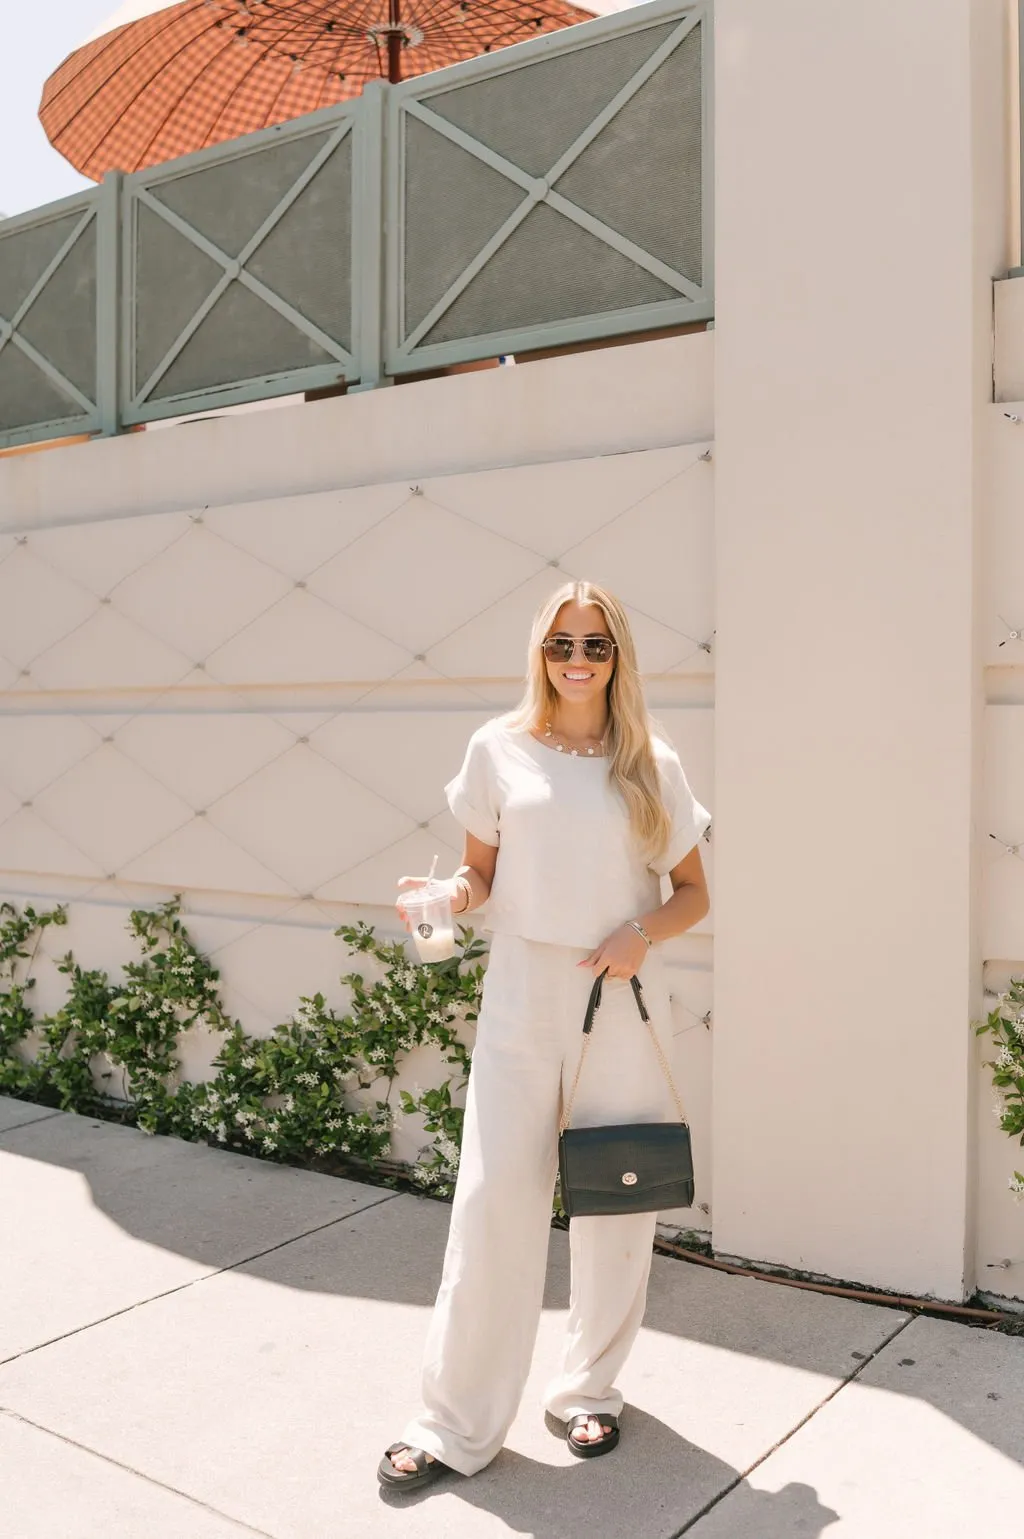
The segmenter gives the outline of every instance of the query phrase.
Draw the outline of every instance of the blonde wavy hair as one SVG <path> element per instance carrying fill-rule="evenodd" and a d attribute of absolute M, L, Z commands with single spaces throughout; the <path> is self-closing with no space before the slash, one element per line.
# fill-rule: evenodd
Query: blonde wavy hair
<path fill-rule="evenodd" d="M 667 847 L 671 830 L 670 818 L 662 800 L 658 770 L 650 736 L 656 728 L 644 700 L 631 629 L 622 603 L 604 588 L 586 581 L 572 581 L 558 588 L 538 610 L 530 633 L 526 690 L 518 706 L 503 719 L 509 727 L 524 729 L 542 728 L 553 715 L 560 697 L 549 678 L 542 646 L 562 606 L 569 602 L 600 608 L 617 648 L 614 669 L 608 691 L 609 718 L 607 740 L 610 777 L 624 798 L 634 836 L 649 859 L 656 859 Z"/>

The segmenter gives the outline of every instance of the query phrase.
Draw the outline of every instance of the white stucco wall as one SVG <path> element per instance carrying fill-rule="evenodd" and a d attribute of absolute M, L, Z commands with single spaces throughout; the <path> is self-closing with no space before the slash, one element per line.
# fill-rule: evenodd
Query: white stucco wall
<path fill-rule="evenodd" d="M 188 927 L 222 970 L 226 1007 L 252 1031 L 268 1033 L 306 993 L 343 999 L 337 977 L 351 965 L 334 927 L 359 915 L 396 934 L 392 902 L 399 875 L 459 864 L 462 838 L 442 796 L 473 728 L 519 696 L 530 620 L 541 599 L 568 575 L 591 576 L 620 592 L 630 608 L 652 706 L 684 757 L 698 795 L 712 801 L 712 659 L 698 644 L 713 635 L 713 466 L 700 458 L 710 440 L 712 338 L 706 334 L 200 423 L 0 463 L 0 691 L 0 865 L 4 895 L 71 901 L 71 926 L 46 938 L 46 950 L 114 970 L 132 953 L 123 928 L 128 908 L 184 891 Z M 687 1083 L 701 1175 L 698 1202 L 709 1203 L 710 921 L 671 948 L 681 1075 Z M 56 1005 L 64 982 L 52 967 L 40 976 L 39 1008 Z M 186 1068 L 202 1074 L 212 1044 L 187 1042 Z M 415 1152 L 417 1125 L 399 1132 L 398 1154 Z M 410 1062 L 407 1082 L 424 1081 L 425 1066 Z"/>
<path fill-rule="evenodd" d="M 1005 270 L 1005 8 L 996 0 L 822 6 L 815 0 L 718 0 L 716 41 L 716 515 L 717 535 L 716 790 L 715 1247 L 727 1253 L 954 1298 L 973 1285 L 973 1053 L 967 1023 L 981 1003 L 976 893 L 982 687 L 975 632 L 986 403 L 991 400 L 991 279 Z"/>

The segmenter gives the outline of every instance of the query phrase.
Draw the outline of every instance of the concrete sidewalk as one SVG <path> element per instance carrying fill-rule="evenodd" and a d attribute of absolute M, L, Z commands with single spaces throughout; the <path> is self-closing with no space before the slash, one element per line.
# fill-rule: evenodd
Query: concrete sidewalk
<path fill-rule="evenodd" d="M 0 1099 L 0 1202 L 4 1239 L 0 1318 L 0 1530 L 6 1539 L 215 1539 L 254 1534 L 280 1539 L 485 1539 L 510 1533 L 549 1539 L 810 1539 L 825 1533 L 847 1539 L 1019 1539 L 1024 1517 L 1024 1340 L 655 1259 L 647 1320 L 623 1382 L 627 1400 L 621 1448 L 601 1461 L 574 1461 L 539 1413 L 539 1390 L 556 1363 L 568 1286 L 565 1235 L 554 1233 L 546 1304 L 531 1381 L 505 1451 L 472 1481 L 449 1475 L 434 1489 L 400 1500 L 379 1494 L 374 1467 L 415 1402 L 418 1361 L 443 1252 L 449 1210 L 439 1204 Z"/>

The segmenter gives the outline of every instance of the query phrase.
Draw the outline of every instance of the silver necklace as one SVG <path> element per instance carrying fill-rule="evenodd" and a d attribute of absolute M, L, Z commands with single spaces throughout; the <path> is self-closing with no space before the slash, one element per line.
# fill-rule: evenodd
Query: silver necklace
<path fill-rule="evenodd" d="M 571 757 L 588 756 L 604 756 L 606 743 L 607 733 L 601 738 L 596 746 L 582 748 L 572 745 L 565 741 L 558 741 L 558 737 L 553 731 L 551 723 L 546 721 L 544 734 L 545 738 L 552 740 L 552 746 L 560 753 L 568 753 Z"/>

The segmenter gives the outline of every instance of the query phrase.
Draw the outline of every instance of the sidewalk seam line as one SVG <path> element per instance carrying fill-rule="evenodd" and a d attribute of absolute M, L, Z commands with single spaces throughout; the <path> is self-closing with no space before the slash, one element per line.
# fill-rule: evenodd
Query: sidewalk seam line
<path fill-rule="evenodd" d="M 351 1213 L 344 1214 L 260 1251 L 241 1258 L 234 1263 L 212 1269 L 173 1287 L 134 1301 L 122 1308 L 31 1346 L 0 1360 L 0 1369 L 29 1355 L 42 1350 L 159 1300 L 196 1286 L 317 1233 L 347 1221 L 363 1212 L 367 1212 L 395 1198 L 398 1192 L 387 1192 L 377 1201 L 365 1204 Z"/>
<path fill-rule="evenodd" d="M 17 1133 L 28 1127 L 33 1126 L 42 1121 L 65 1115 L 59 1108 L 45 1108 L 41 1115 L 29 1118 L 22 1122 L 6 1128 L 0 1129 L 0 1139 L 10 1134 Z"/>
<path fill-rule="evenodd" d="M 277 1539 L 273 1534 L 253 1526 L 172 1485 L 66 1435 L 35 1421 L 8 1407 L 0 1406 L 0 1414 L 11 1418 L 67 1445 L 84 1452 L 88 1455 L 175 1495 L 215 1516 L 235 1525 L 249 1534 L 258 1535 L 262 1539 Z"/>
<path fill-rule="evenodd" d="M 735 1478 L 671 1535 L 668 1539 L 680 1539 L 740 1485 L 759 1467 L 809 1423 L 825 1405 L 831 1401 L 846 1387 L 857 1380 L 876 1358 L 919 1316 L 912 1313 L 870 1353 L 819 1402 L 812 1407 L 797 1423 L 745 1469 L 737 1473 Z"/>

